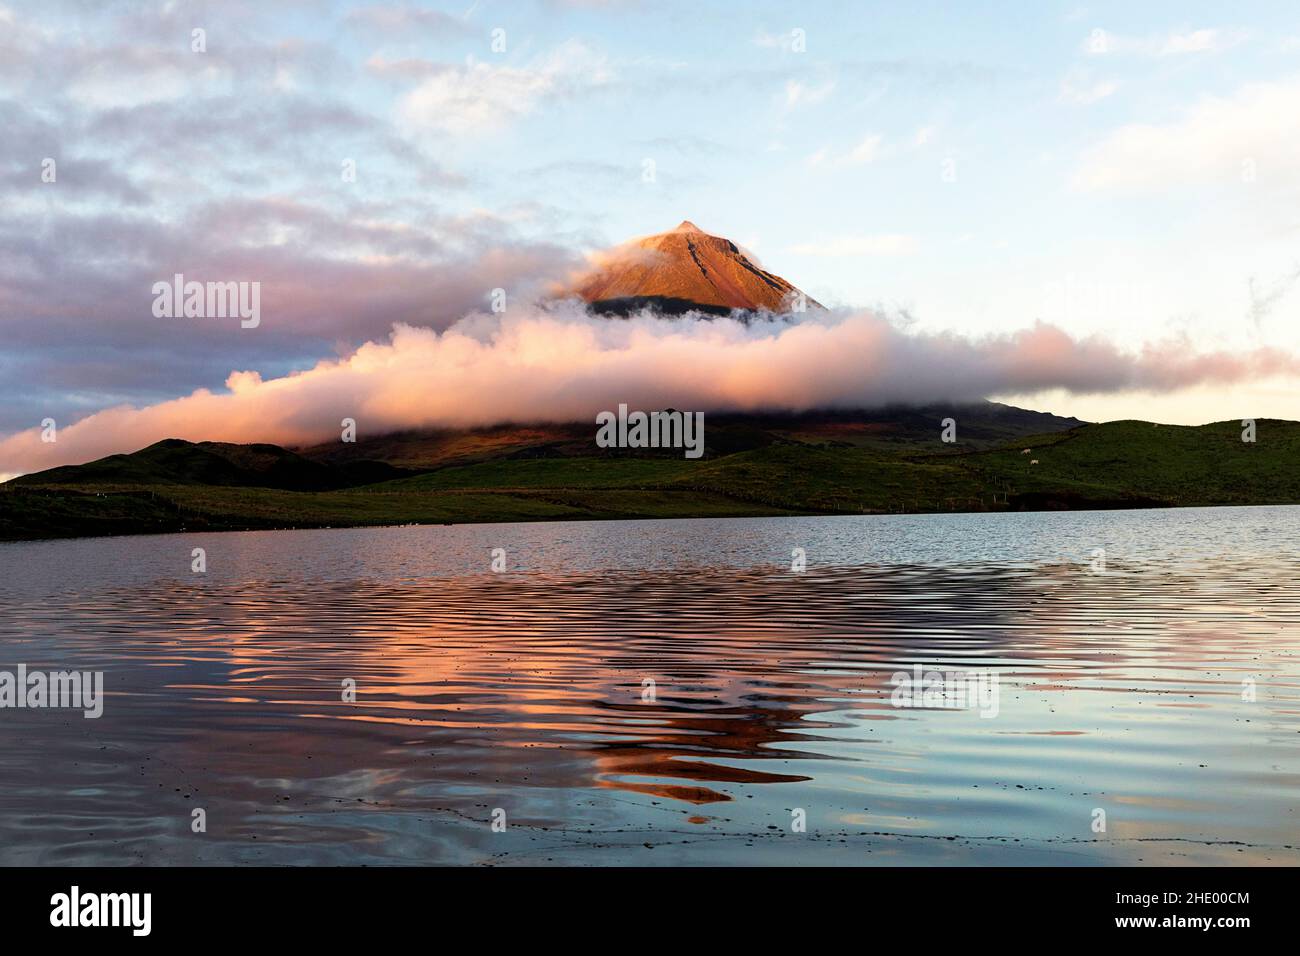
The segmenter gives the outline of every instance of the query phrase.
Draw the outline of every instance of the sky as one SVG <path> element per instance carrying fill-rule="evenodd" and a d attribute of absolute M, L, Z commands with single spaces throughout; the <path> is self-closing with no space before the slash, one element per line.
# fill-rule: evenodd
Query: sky
<path fill-rule="evenodd" d="M 0 459 L 0 475 L 47 463 L 24 452 L 45 418 L 100 435 L 94 451 L 150 436 L 129 423 L 149 416 L 174 428 L 200 405 L 171 404 L 194 394 L 228 397 L 317 372 L 392 348 L 394 326 L 440 333 L 489 308 L 494 288 L 525 307 L 547 283 L 573 273 L 593 251 L 688 220 L 730 239 L 863 332 L 862 309 L 917 337 L 922 346 L 887 353 L 937 363 L 1002 343 L 1022 351 L 1036 327 L 1059 331 L 1090 358 L 1117 350 L 1116 366 L 1142 374 L 987 377 L 1002 359 L 967 377 L 990 397 L 1090 420 L 1137 418 L 1189 424 L 1251 416 L 1300 419 L 1300 380 L 1287 356 L 1300 354 L 1300 15 L 1290 3 L 774 3 L 563 0 L 397 4 L 0 0 Z M 151 287 L 179 272 L 192 279 L 259 282 L 262 320 L 255 329 L 227 319 L 157 317 Z M 455 350 L 406 336 L 433 365 L 402 369 L 409 388 L 504 389 L 509 378 L 466 383 L 441 366 Z M 254 440 L 266 403 L 249 401 L 223 428 L 208 431 Z M 1153 375 L 1150 362 L 1213 355 L 1207 376 Z M 267 431 L 281 438 L 319 426 L 297 405 Z M 484 375 L 509 375 L 512 360 L 481 365 Z M 870 383 L 846 384 L 844 395 L 871 395 Z M 534 402 L 573 387 L 556 379 Z M 788 346 L 790 367 L 806 368 L 801 350 Z M 594 334 L 574 318 L 572 342 Z M 861 374 L 883 375 L 867 356 Z M 961 349 L 930 348 L 955 336 Z"/>

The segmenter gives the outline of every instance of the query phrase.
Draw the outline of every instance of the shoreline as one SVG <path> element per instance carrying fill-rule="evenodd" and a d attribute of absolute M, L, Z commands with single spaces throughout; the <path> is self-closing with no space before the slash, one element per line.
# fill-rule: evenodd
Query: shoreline
<path fill-rule="evenodd" d="M 119 527 L 97 532 L 74 526 L 65 533 L 6 534 L 3 523 L 6 492 L 0 492 L 0 544 L 47 540 L 69 540 L 108 537 L 134 537 L 139 535 L 300 530 L 325 530 L 339 528 L 384 528 L 473 524 L 511 524 L 523 521 L 601 521 L 783 517 L 1046 513 L 1074 511 L 1160 510 L 1168 507 L 1227 506 L 1240 503 L 1214 503 L 1181 506 L 1150 501 L 1084 501 L 1061 507 L 1050 506 L 1069 499 L 1049 497 L 1049 504 L 1039 507 L 1017 507 L 833 510 L 770 507 L 714 492 L 711 497 L 715 504 L 721 499 L 734 507 L 709 509 L 707 496 L 701 503 L 705 507 L 689 508 L 689 499 L 674 504 L 688 504 L 686 508 L 674 508 L 671 513 L 656 513 L 652 510 L 602 511 L 574 509 L 568 512 L 522 516 L 505 506 L 496 513 L 452 516 L 447 520 L 339 521 L 299 521 L 287 524 L 241 519 L 237 516 L 190 514 L 189 519 L 210 520 L 211 525 L 143 526 L 125 530 Z M 521 500 L 563 505 L 559 489 L 474 489 L 440 491 L 445 497 L 470 496 L 501 498 L 514 504 Z M 143 499 L 146 492 L 118 490 L 99 492 L 79 489 L 33 488 L 7 492 L 11 494 L 75 502 L 87 499 Z M 278 489 L 237 489 L 249 493 L 313 495 L 318 492 L 283 492 Z M 344 491 L 336 493 L 371 497 L 377 493 Z M 688 499 L 688 492 L 672 491 L 668 494 Z M 1262 502 L 1258 505 L 1300 504 L 1296 502 Z M 177 502 L 162 495 L 162 500 L 174 506 Z M 153 503 L 161 497 L 156 493 L 148 498 Z M 1019 497 L 1039 499 L 1045 496 L 1028 495 Z"/>

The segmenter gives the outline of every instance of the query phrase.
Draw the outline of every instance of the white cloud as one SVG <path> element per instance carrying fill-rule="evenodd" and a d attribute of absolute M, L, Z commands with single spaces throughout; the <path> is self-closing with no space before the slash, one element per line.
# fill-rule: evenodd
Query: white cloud
<path fill-rule="evenodd" d="M 782 49 L 788 52 L 793 50 L 797 34 L 792 29 L 781 33 L 770 33 L 761 29 L 754 37 L 753 42 L 757 47 L 769 49 Z"/>
<path fill-rule="evenodd" d="M 1059 98 L 1064 102 L 1079 105 L 1090 105 L 1113 95 L 1119 88 L 1119 82 L 1112 80 L 1095 80 L 1085 71 L 1072 71 L 1063 79 Z"/>
<path fill-rule="evenodd" d="M 231 93 L 234 77 L 229 64 L 214 57 L 205 60 L 191 54 L 189 61 L 175 55 L 159 55 L 154 51 L 141 49 L 120 52 L 112 58 L 101 58 L 84 66 L 68 85 L 67 93 L 79 102 L 93 109 L 129 108 L 142 105 L 180 100 L 208 93 Z"/>
<path fill-rule="evenodd" d="M 828 98 L 835 88 L 835 81 L 829 81 L 819 86 L 813 86 L 794 79 L 787 81 L 784 94 L 784 103 L 786 107 L 792 109 L 797 107 L 818 104 Z"/>
<path fill-rule="evenodd" d="M 1120 127 L 1085 154 L 1071 181 L 1076 188 L 1091 190 L 1139 190 L 1211 183 L 1242 183 L 1271 176 L 1273 183 L 1283 176 L 1294 183 L 1300 170 L 1300 125 L 1289 120 L 1300 114 L 1300 78 L 1283 82 L 1251 84 L 1226 97 L 1205 97 L 1192 106 L 1177 120 L 1162 124 L 1135 123 Z"/>
<path fill-rule="evenodd" d="M 870 162 L 877 158 L 883 138 L 877 133 L 866 137 L 855 147 L 849 153 L 847 159 L 850 163 L 857 164 Z"/>
<path fill-rule="evenodd" d="M 1166 39 L 1158 54 L 1164 56 L 1198 52 L 1213 52 L 1225 48 L 1225 42 L 1221 37 L 1219 31 L 1211 29 L 1201 29 L 1189 33 L 1172 35 Z"/>
<path fill-rule="evenodd" d="M 1151 57 L 1166 57 L 1192 53 L 1221 52 L 1244 41 L 1246 33 L 1239 31 L 1224 31 L 1206 28 L 1155 36 L 1142 37 L 1122 36 L 1099 28 L 1093 30 L 1080 46 L 1084 52 L 1095 56 L 1099 55 L 1120 54 Z"/>
<path fill-rule="evenodd" d="M 412 5 L 390 4 L 380 4 L 348 12 L 344 19 L 346 23 L 376 32 L 409 38 L 416 33 L 427 33 L 434 36 L 464 33 L 467 29 L 464 20 L 443 12 L 425 9 Z"/>
<path fill-rule="evenodd" d="M 870 235 L 841 236 L 815 242 L 797 244 L 790 247 L 790 253 L 821 257 L 849 257 L 907 255 L 916 251 L 918 244 L 915 237 L 903 234 L 878 234 Z"/>
<path fill-rule="evenodd" d="M 824 147 L 809 155 L 806 162 L 811 166 L 834 166 L 859 165 L 872 162 L 881 157 L 884 143 L 883 137 L 878 134 L 868 134 L 857 144 L 846 152 L 841 154 L 833 154 L 829 147 Z"/>
<path fill-rule="evenodd" d="M 418 130 L 433 130 L 458 135 L 480 133 L 497 129 L 515 119 L 533 112 L 543 103 L 607 85 L 613 80 L 613 73 L 605 58 L 576 41 L 569 41 L 547 56 L 522 67 L 469 60 L 464 67 L 446 67 L 426 79 L 404 97 L 399 106 L 399 115 L 406 124 Z"/>

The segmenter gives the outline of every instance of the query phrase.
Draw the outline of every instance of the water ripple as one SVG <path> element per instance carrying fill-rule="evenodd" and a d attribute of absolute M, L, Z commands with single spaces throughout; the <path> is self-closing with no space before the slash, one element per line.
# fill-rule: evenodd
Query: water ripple
<path fill-rule="evenodd" d="M 1104 573 L 1092 573 L 1090 542 L 1133 542 L 1129 515 L 1039 516 L 1028 538 L 985 560 L 929 562 L 939 536 L 956 556 L 991 547 L 983 524 L 912 516 L 913 547 L 906 548 L 907 516 L 880 523 L 823 519 L 365 530 L 38 543 L 0 548 L 0 668 L 104 670 L 108 697 L 101 720 L 59 710 L 0 710 L 0 863 L 232 862 L 953 863 L 1300 862 L 1293 843 L 1300 768 L 1300 592 L 1293 555 L 1300 518 L 1279 508 L 1246 541 L 1235 509 L 1145 515 L 1141 547 L 1109 546 Z M 999 680 L 999 712 L 892 705 L 893 675 L 912 669 L 990 672 Z M 783 563 L 788 544 L 807 549 L 809 570 L 795 574 Z M 492 541 L 513 557 L 508 574 L 486 571 Z M 629 526 L 656 558 L 630 567 Z M 211 573 L 188 574 L 190 547 L 206 546 Z M 894 561 L 866 560 L 885 531 Z M 208 833 L 190 831 L 193 808 L 206 810 Z M 1213 552 L 1201 547 L 1207 526 L 1221 532 Z M 599 552 L 565 565 L 576 545 Z M 499 808 L 509 823 L 503 834 L 489 826 Z M 1106 811 L 1106 832 L 1092 830 L 1096 809 Z M 849 561 L 855 529 L 863 557 Z"/>

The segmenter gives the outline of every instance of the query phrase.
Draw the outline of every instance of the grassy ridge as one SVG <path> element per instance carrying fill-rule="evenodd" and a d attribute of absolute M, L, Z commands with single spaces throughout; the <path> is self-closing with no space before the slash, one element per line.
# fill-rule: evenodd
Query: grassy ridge
<path fill-rule="evenodd" d="M 904 512 L 1300 503 L 1300 423 L 1259 419 L 1256 443 L 1242 443 L 1240 422 L 1226 422 L 1192 428 L 1128 421 L 1083 426 L 983 450 L 913 442 L 892 451 L 869 444 L 778 440 L 764 446 L 696 461 L 667 457 L 499 457 L 352 488 L 310 491 L 166 481 L 146 483 L 148 472 L 128 462 L 126 482 L 102 468 L 86 473 L 63 469 L 0 486 L 0 539 L 163 531 L 563 519 Z M 171 475 L 184 463 L 171 462 Z"/>
<path fill-rule="evenodd" d="M 1026 440 L 1021 444 L 968 457 L 967 466 L 990 481 L 1014 482 L 1025 493 L 1072 489 L 1096 496 L 1147 497 L 1169 506 L 1300 503 L 1300 423 L 1260 418 L 1256 424 L 1256 442 L 1243 442 L 1241 421 L 1216 423 L 1197 427 L 1159 425 L 1138 421 L 1117 421 Z M 1024 446 L 1033 449 L 1027 456 L 1020 453 Z M 1040 464 L 1032 467 L 1027 463 L 1035 458 Z"/>
<path fill-rule="evenodd" d="M 399 492 L 481 488 L 504 489 L 626 488 L 659 487 L 689 473 L 701 464 L 680 458 L 576 458 L 502 459 L 462 466 L 447 467 L 422 475 L 370 485 L 367 490 L 377 492 Z"/>

